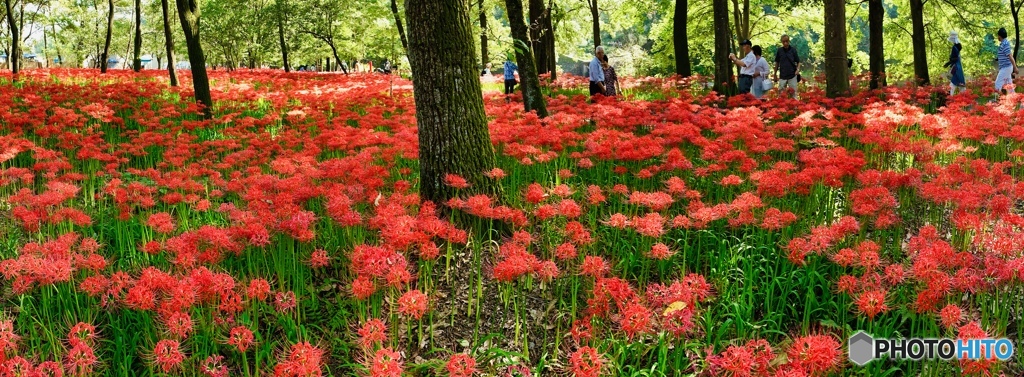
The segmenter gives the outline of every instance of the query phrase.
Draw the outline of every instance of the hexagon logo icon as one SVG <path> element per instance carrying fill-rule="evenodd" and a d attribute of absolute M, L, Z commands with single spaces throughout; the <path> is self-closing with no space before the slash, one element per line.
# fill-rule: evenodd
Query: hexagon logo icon
<path fill-rule="evenodd" d="M 872 337 L 863 331 L 859 331 L 849 338 L 848 343 L 848 356 L 851 362 L 859 366 L 865 365 L 874 359 L 873 353 L 874 341 Z"/>

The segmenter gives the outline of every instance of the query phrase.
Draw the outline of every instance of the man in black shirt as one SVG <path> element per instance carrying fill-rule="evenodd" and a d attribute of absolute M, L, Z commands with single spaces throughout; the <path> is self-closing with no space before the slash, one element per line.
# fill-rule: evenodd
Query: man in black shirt
<path fill-rule="evenodd" d="M 790 37 L 784 34 L 781 38 L 782 47 L 776 51 L 775 60 L 775 67 L 774 76 L 778 84 L 779 91 L 788 91 L 791 87 L 793 99 L 797 97 L 797 85 L 799 81 L 799 74 L 800 60 L 797 51 L 790 44 Z"/>

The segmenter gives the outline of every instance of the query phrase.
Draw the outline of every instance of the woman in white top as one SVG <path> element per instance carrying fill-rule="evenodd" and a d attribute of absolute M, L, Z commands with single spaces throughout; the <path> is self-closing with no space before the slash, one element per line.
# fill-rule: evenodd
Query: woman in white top
<path fill-rule="evenodd" d="M 758 45 L 752 47 L 752 51 L 755 56 L 753 79 L 753 83 L 751 87 L 751 94 L 760 99 L 762 98 L 765 92 L 763 80 L 767 78 L 770 68 L 766 60 L 762 56 L 762 47 Z"/>

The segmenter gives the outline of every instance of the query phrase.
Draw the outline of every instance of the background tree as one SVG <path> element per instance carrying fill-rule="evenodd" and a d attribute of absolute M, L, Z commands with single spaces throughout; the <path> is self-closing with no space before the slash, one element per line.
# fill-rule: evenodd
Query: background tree
<path fill-rule="evenodd" d="M 170 23 L 168 0 L 161 0 L 161 5 L 163 24 L 163 31 L 165 42 L 166 57 L 168 64 L 167 66 L 170 83 L 171 86 L 179 86 L 175 69 L 174 49 L 173 36 Z"/>
<path fill-rule="evenodd" d="M 550 74 L 555 68 L 556 63 L 555 44 L 555 39 L 552 27 L 550 2 L 546 5 L 544 0 L 530 0 L 529 3 L 530 38 L 532 42 L 531 48 L 533 49 L 538 74 Z"/>
<path fill-rule="evenodd" d="M 285 25 L 288 8 L 287 0 L 277 0 L 276 3 L 277 8 L 276 11 L 276 17 L 278 32 L 279 43 L 282 59 L 282 66 L 285 72 L 290 72 L 290 67 L 288 53 L 288 47 L 285 35 Z"/>
<path fill-rule="evenodd" d="M 870 78 L 869 87 L 872 89 L 877 89 L 886 85 L 885 70 L 884 41 L 884 20 L 885 12 L 883 0 L 867 0 L 869 9 L 869 64 Z"/>
<path fill-rule="evenodd" d="M 727 0 L 712 0 L 713 4 L 714 30 L 715 81 L 714 86 L 715 91 L 726 96 L 730 96 L 736 93 L 736 84 L 733 79 L 733 65 L 729 58 L 731 46 L 728 16 L 729 18 L 728 5 Z"/>
<path fill-rule="evenodd" d="M 909 0 L 912 24 L 913 29 L 912 34 L 913 56 L 915 81 L 918 85 L 930 85 L 930 76 L 928 71 L 927 56 L 927 50 L 925 32 L 925 27 L 923 19 L 923 12 L 924 6 L 927 0 Z"/>
<path fill-rule="evenodd" d="M 196 100 L 203 105 L 203 111 L 205 118 L 212 119 L 212 113 L 213 105 L 206 65 L 206 60 L 200 40 L 200 13 L 199 0 L 176 0 L 176 7 L 185 37 L 191 69 L 193 84 Z"/>
<path fill-rule="evenodd" d="M 109 53 L 111 42 L 113 25 L 114 11 L 114 0 L 108 0 L 108 4 L 107 25 L 103 50 L 99 64 L 101 69 L 101 73 L 106 73 L 108 66 Z"/>
<path fill-rule="evenodd" d="M 408 51 L 408 44 L 406 34 L 403 25 L 398 6 L 397 0 L 390 0 L 391 9 L 394 17 L 397 29 L 402 45 L 403 51 Z"/>
<path fill-rule="evenodd" d="M 673 17 L 673 42 L 675 58 L 676 73 L 684 77 L 690 77 L 691 71 L 687 30 L 688 13 L 687 8 L 688 4 L 688 0 L 675 0 L 675 7 Z"/>
<path fill-rule="evenodd" d="M 1014 52 L 1013 52 L 1015 60 L 1017 59 L 1019 51 L 1020 45 L 1020 31 L 1019 14 L 1022 4 L 1024 4 L 1024 1 L 1020 0 L 1011 0 L 1009 1 L 1015 32 Z"/>
<path fill-rule="evenodd" d="M 489 61 L 488 50 L 488 25 L 487 20 L 489 16 L 487 12 L 485 12 L 485 5 L 484 7 L 485 0 L 478 0 L 479 16 L 480 33 L 481 57 L 481 68 L 486 67 L 486 65 Z"/>
<path fill-rule="evenodd" d="M 591 14 L 592 23 L 592 27 L 594 46 L 602 46 L 601 36 L 600 19 L 600 12 L 598 4 L 598 0 L 586 0 Z"/>
<path fill-rule="evenodd" d="M 13 0 L 5 0 L 5 8 L 6 18 L 9 28 L 12 42 L 10 52 L 8 56 L 9 65 L 13 75 L 16 76 L 20 73 L 21 45 L 20 29 L 19 25 L 15 20 Z"/>
<path fill-rule="evenodd" d="M 135 30 L 133 42 L 133 62 L 132 66 L 134 71 L 137 72 L 141 71 L 142 67 L 141 53 L 141 49 L 143 41 L 142 34 L 142 11 L 141 0 L 135 0 L 134 3 L 135 26 L 134 30 Z"/>
<path fill-rule="evenodd" d="M 506 0 L 506 9 L 508 16 L 520 78 L 522 81 L 520 85 L 523 95 L 524 106 L 526 111 L 535 111 L 540 118 L 548 115 L 544 98 L 541 92 L 537 70 L 534 60 L 534 55 L 530 48 L 529 37 L 529 31 L 524 19 L 522 0 Z"/>
<path fill-rule="evenodd" d="M 457 174 L 470 182 L 469 192 L 500 196 L 500 187 L 482 174 L 496 164 L 485 116 L 480 81 L 476 72 L 475 51 L 468 3 L 464 0 L 406 0 L 406 9 L 410 46 L 408 55 L 412 71 L 419 144 L 420 195 L 423 200 L 440 204 L 446 202 L 456 194 L 456 189 L 444 184 L 445 174 Z M 458 194 L 467 194 L 465 189 Z"/>
<path fill-rule="evenodd" d="M 825 32 L 824 37 L 825 57 L 826 95 L 833 98 L 848 95 L 850 90 L 849 76 L 847 64 L 846 16 L 845 12 L 846 8 L 845 0 L 824 0 L 824 22 Z"/>

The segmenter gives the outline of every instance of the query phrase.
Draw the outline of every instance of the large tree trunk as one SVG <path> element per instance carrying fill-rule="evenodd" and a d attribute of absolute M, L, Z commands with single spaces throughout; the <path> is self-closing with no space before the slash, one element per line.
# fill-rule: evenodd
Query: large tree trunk
<path fill-rule="evenodd" d="M 538 74 L 543 74 L 550 73 L 554 68 L 552 63 L 554 51 L 554 36 L 552 32 L 552 27 L 550 9 L 545 6 L 544 0 L 529 0 L 530 26 L 530 33 L 535 60 L 537 67 Z"/>
<path fill-rule="evenodd" d="M 107 26 L 105 38 L 104 48 L 102 53 L 101 66 L 101 73 L 106 73 L 108 68 L 108 63 L 110 46 L 112 37 L 112 25 L 114 13 L 114 4 L 113 0 L 108 0 L 108 7 Z"/>
<path fill-rule="evenodd" d="M 285 12 L 287 9 L 287 0 L 278 0 L 278 7 L 277 18 L 279 42 L 281 50 L 283 66 L 286 73 L 291 71 L 288 57 L 288 47 L 286 42 L 284 30 Z"/>
<path fill-rule="evenodd" d="M 488 35 L 487 37 L 488 27 L 487 21 L 488 15 L 484 9 L 484 0 L 479 0 L 479 20 L 481 31 L 480 37 L 481 49 L 481 72 L 489 62 L 488 49 Z"/>
<path fill-rule="evenodd" d="M 600 23 L 600 16 L 599 11 L 598 0 L 587 0 L 591 12 L 592 20 L 592 26 L 593 34 L 594 46 L 601 46 Z"/>
<path fill-rule="evenodd" d="M 141 0 L 135 0 L 135 29 L 133 45 L 133 71 L 138 72 L 142 69 L 141 54 L 142 37 L 141 24 L 142 19 L 141 14 Z"/>
<path fill-rule="evenodd" d="M 404 51 L 408 51 L 408 43 L 406 34 L 401 17 L 399 12 L 397 0 L 391 0 L 391 8 L 396 24 L 401 43 Z"/>
<path fill-rule="evenodd" d="M 729 58 L 731 42 L 729 26 L 729 21 L 728 0 L 713 0 L 714 32 L 714 41 L 715 47 L 714 51 L 715 71 L 714 91 L 729 97 L 736 93 L 736 85 L 733 79 L 733 75 L 732 64 Z"/>
<path fill-rule="evenodd" d="M 169 9 L 168 0 L 161 0 L 161 4 L 163 20 L 163 24 L 165 40 L 165 47 L 167 56 L 169 80 L 172 87 L 178 86 L 178 80 L 176 76 L 175 68 L 174 49 L 173 36 L 170 24 Z"/>
<path fill-rule="evenodd" d="M 673 24 L 673 39 L 676 69 L 676 73 L 683 77 L 687 77 L 691 76 L 691 69 L 687 35 L 688 7 L 688 0 L 676 0 L 675 4 Z"/>
<path fill-rule="evenodd" d="M 826 82 L 826 95 L 831 98 L 839 97 L 848 95 L 850 91 L 850 86 L 847 62 L 847 50 L 845 4 L 845 0 L 825 0 L 824 5 L 824 47 Z"/>
<path fill-rule="evenodd" d="M 501 196 L 500 186 L 482 174 L 496 165 L 484 111 L 480 80 L 476 72 L 475 51 L 468 4 L 465 0 L 407 0 L 405 9 L 410 41 L 409 58 L 413 77 L 419 147 L 420 195 L 422 200 L 442 204 L 457 195 L 464 195 L 470 192 Z M 468 189 L 458 190 L 444 184 L 445 174 L 456 174 L 466 179 L 471 185 Z"/>
<path fill-rule="evenodd" d="M 923 12 L 924 0 L 910 0 L 910 5 L 912 24 L 912 41 L 914 61 L 914 70 L 916 81 L 919 85 L 929 85 L 930 83 L 927 60 L 926 39 L 923 18 Z"/>
<path fill-rule="evenodd" d="M 196 100 L 203 105 L 203 111 L 205 119 L 212 119 L 213 104 L 210 89 L 209 79 L 207 73 L 205 56 L 200 41 L 200 17 L 199 0 L 176 0 L 176 6 L 185 37 L 191 68 L 193 84 Z"/>
<path fill-rule="evenodd" d="M 6 16 L 12 38 L 12 43 L 10 53 L 8 54 L 8 58 L 13 75 L 17 77 L 20 71 L 21 49 L 21 44 L 20 29 L 15 21 L 13 8 L 12 4 L 12 0 L 5 0 Z"/>
<path fill-rule="evenodd" d="M 533 53 L 530 48 L 529 37 L 529 30 L 524 20 L 523 5 L 522 0 L 505 0 L 506 7 L 517 61 L 520 75 L 524 106 L 526 111 L 536 111 L 537 115 L 542 118 L 547 116 L 546 104 L 540 89 L 539 79 Z"/>
<path fill-rule="evenodd" d="M 869 10 L 869 50 L 870 60 L 869 64 L 870 76 L 870 89 L 877 89 L 886 85 L 885 72 L 884 41 L 883 24 L 885 11 L 883 4 L 883 0 L 868 0 Z"/>

